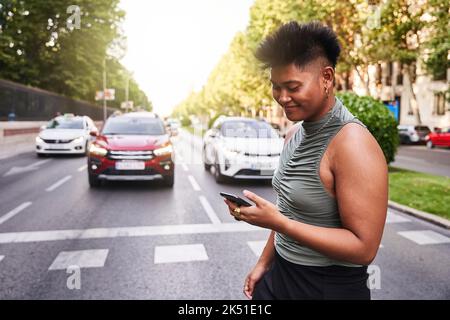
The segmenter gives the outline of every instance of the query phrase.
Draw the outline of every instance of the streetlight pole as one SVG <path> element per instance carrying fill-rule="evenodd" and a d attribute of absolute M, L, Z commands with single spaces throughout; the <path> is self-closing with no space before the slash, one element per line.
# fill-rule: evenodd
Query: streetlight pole
<path fill-rule="evenodd" d="M 126 81 L 126 86 L 125 95 L 126 107 L 125 111 L 127 112 L 128 111 L 128 107 L 129 93 L 129 75 L 127 72 Z"/>
<path fill-rule="evenodd" d="M 106 97 L 106 58 L 104 58 L 103 61 L 103 119 L 104 123 L 106 122 L 107 114 Z"/>

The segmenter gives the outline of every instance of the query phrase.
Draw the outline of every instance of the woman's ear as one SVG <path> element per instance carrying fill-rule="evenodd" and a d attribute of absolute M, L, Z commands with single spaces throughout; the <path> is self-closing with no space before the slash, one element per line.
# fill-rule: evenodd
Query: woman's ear
<path fill-rule="evenodd" d="M 331 88 L 333 86 L 335 73 L 334 68 L 331 67 L 331 66 L 327 66 L 323 68 L 322 73 L 322 78 L 324 82 L 324 85 Z"/>

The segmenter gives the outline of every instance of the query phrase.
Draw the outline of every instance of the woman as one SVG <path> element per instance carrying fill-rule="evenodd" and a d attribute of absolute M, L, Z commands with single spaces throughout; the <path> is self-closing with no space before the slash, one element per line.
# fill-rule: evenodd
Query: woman
<path fill-rule="evenodd" d="M 341 50 L 336 36 L 332 30 L 318 23 L 301 24 L 290 22 L 265 39 L 256 52 L 256 57 L 271 69 L 271 80 L 274 99 L 282 106 L 288 119 L 297 123 L 287 134 L 279 165 L 272 182 L 277 195 L 277 204 L 275 205 L 251 192 L 244 190 L 244 195 L 256 204 L 251 207 L 239 207 L 225 199 L 231 213 L 236 219 L 272 230 L 266 245 L 257 263 L 245 279 L 244 294 L 250 299 L 370 299 L 370 291 L 367 285 L 367 267 L 375 258 L 382 236 L 387 211 L 388 185 L 386 160 L 381 149 L 374 138 L 363 124 L 353 116 L 334 94 L 335 67 Z"/>

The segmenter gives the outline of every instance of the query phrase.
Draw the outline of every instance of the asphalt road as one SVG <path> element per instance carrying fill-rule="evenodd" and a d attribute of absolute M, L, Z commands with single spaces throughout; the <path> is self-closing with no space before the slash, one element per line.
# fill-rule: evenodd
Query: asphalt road
<path fill-rule="evenodd" d="M 85 157 L 54 157 L 39 160 L 33 153 L 25 153 L 0 160 L 0 299 L 246 299 L 241 291 L 245 276 L 255 262 L 269 232 L 234 220 L 229 215 L 218 192 L 225 191 L 240 194 L 243 189 L 248 189 L 271 201 L 275 201 L 275 195 L 269 183 L 246 181 L 234 182 L 223 185 L 216 184 L 212 175 L 204 170 L 200 162 L 200 141 L 183 133 L 176 141 L 177 158 L 175 187 L 171 189 L 156 183 L 110 183 L 95 191 L 88 186 Z M 450 299 L 450 231 L 397 212 L 390 212 L 380 249 L 371 269 L 372 299 Z"/>
<path fill-rule="evenodd" d="M 420 145 L 401 145 L 398 149 L 395 161 L 391 163 L 391 166 L 402 168 L 425 173 L 450 177 L 450 149 L 437 147 L 433 149 L 427 149 L 426 146 Z"/>

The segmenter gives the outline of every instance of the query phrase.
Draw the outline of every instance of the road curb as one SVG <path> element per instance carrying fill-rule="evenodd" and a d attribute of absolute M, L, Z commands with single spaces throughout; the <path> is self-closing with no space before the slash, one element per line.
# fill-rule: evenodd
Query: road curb
<path fill-rule="evenodd" d="M 394 202 L 389 200 L 388 203 L 388 207 L 396 210 L 413 216 L 426 221 L 447 229 L 450 229 L 450 220 L 425 212 Z"/>

